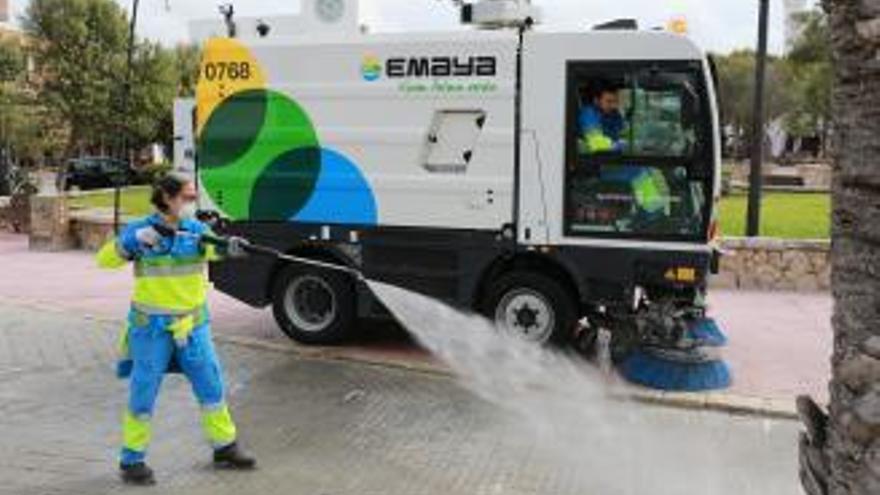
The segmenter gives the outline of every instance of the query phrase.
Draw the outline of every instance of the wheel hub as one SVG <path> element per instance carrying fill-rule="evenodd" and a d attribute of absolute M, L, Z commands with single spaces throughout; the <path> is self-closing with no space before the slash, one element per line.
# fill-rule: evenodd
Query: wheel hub
<path fill-rule="evenodd" d="M 299 299 L 300 303 L 298 307 L 303 313 L 320 319 L 326 316 L 332 309 L 332 295 L 327 292 L 322 286 L 312 281 L 308 281 L 300 288 L 302 293 Z"/>
<path fill-rule="evenodd" d="M 496 312 L 496 323 L 501 327 L 524 339 L 538 343 L 546 343 L 552 336 L 555 324 L 555 317 L 552 307 L 542 294 L 530 289 L 517 289 L 506 294 L 499 303 Z"/>
<path fill-rule="evenodd" d="M 317 276 L 305 276 L 296 279 L 292 282 L 285 296 L 285 308 L 290 319 L 296 326 L 305 331 L 318 332 L 323 330 L 332 323 L 336 315 L 336 302 L 334 294 L 327 282 Z"/>
<path fill-rule="evenodd" d="M 521 327 L 528 330 L 538 326 L 538 322 L 539 312 L 528 305 L 528 303 L 524 303 L 520 308 L 514 310 L 516 316 L 517 326 Z"/>

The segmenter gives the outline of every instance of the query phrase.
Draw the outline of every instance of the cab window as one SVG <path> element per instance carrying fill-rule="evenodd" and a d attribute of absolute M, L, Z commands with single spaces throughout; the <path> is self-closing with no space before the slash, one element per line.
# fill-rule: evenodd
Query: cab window
<path fill-rule="evenodd" d="M 623 64 L 572 63 L 568 69 L 568 97 L 566 201 L 566 235 L 661 240 L 699 241 L 706 239 L 710 213 L 714 167 L 711 115 L 702 68 L 699 62 L 631 62 Z"/>

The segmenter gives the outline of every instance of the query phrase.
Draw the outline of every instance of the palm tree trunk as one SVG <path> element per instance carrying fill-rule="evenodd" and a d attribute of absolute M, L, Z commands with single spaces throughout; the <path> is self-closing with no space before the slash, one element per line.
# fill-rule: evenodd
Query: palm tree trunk
<path fill-rule="evenodd" d="M 808 427 L 801 439 L 801 474 L 805 490 L 811 495 L 880 494 L 880 0 L 824 0 L 823 4 L 829 15 L 835 68 L 835 86 L 833 100 L 834 205 L 832 235 L 833 294 L 835 301 L 833 324 L 835 335 L 832 360 L 833 374 L 830 386 L 830 403 L 827 416 L 806 398 L 799 398 L 799 410 Z"/>

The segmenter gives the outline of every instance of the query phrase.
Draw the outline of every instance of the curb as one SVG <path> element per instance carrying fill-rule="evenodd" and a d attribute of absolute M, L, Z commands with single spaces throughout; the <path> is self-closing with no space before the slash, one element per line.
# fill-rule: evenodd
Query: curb
<path fill-rule="evenodd" d="M 684 393 L 657 391 L 626 385 L 618 396 L 622 400 L 630 400 L 641 403 L 684 410 L 699 411 L 709 411 L 771 419 L 799 420 L 794 399 L 786 400 L 762 397 L 755 397 L 719 392 L 697 393 Z M 217 343 L 273 352 L 294 355 L 302 359 L 339 362 L 394 369 L 453 379 L 456 374 L 440 362 L 422 362 L 356 352 L 354 348 L 336 347 L 304 347 L 291 343 L 276 343 L 249 337 L 215 334 L 214 339 Z M 38 301 L 24 301 L 12 299 L 3 302 L 33 310 L 67 315 L 71 312 L 44 304 Z M 79 316 L 84 319 L 110 325 L 121 324 L 122 319 L 85 314 Z"/>
<path fill-rule="evenodd" d="M 770 419 L 799 420 L 794 400 L 787 400 L 759 397 L 753 397 L 722 392 L 689 393 L 671 392 L 665 392 L 639 389 L 628 393 L 629 397 L 638 402 L 682 409 L 713 411 L 736 415 L 760 417 Z"/>

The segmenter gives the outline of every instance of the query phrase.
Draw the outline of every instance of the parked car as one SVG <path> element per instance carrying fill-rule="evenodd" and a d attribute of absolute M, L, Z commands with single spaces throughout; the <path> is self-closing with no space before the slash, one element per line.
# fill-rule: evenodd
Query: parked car
<path fill-rule="evenodd" d="M 59 176 L 59 186 L 65 190 L 69 190 L 75 187 L 84 190 L 115 187 L 115 185 L 124 186 L 144 183 L 138 172 L 132 169 L 126 161 L 108 157 L 80 157 L 68 161 Z"/>

